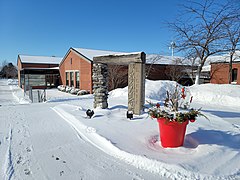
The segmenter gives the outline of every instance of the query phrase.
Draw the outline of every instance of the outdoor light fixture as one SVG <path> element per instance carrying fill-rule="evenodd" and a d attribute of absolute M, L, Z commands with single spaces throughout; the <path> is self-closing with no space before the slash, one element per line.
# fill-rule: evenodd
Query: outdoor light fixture
<path fill-rule="evenodd" d="M 130 121 L 133 117 L 133 112 L 131 111 L 127 111 L 126 115 L 129 120 L 130 118 Z"/>
<path fill-rule="evenodd" d="M 90 109 L 89 108 L 86 112 L 87 117 L 91 118 L 94 114 L 94 111 Z"/>

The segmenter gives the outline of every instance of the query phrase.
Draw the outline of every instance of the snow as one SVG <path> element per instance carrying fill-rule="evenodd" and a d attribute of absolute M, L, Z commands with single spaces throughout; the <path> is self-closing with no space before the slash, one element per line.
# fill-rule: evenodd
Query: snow
<path fill-rule="evenodd" d="M 221 84 L 202 84 L 201 86 L 198 85 L 194 85 L 190 87 L 191 93 L 195 99 L 195 100 L 204 105 L 210 104 L 214 105 L 227 106 L 233 106 L 237 108 L 240 108 L 240 87 L 239 85 Z"/>
<path fill-rule="evenodd" d="M 93 59 L 93 57 L 99 56 L 112 55 L 117 54 L 121 54 L 124 52 L 117 52 L 102 50 L 85 49 L 83 48 L 73 48 L 73 49 L 81 54 L 87 58 L 92 61 Z"/>
<path fill-rule="evenodd" d="M 183 60 L 183 57 L 175 56 L 174 57 L 170 56 L 166 56 L 155 54 L 147 54 L 146 57 L 146 63 L 149 64 L 158 64 L 167 65 L 171 64 L 172 65 L 176 65 L 177 60 L 179 59 L 181 60 L 181 64 L 186 65 L 191 65 L 190 62 L 185 61 L 187 60 Z"/>
<path fill-rule="evenodd" d="M 206 63 L 206 65 L 212 63 L 225 62 L 229 62 L 230 60 L 230 54 L 222 54 L 224 55 L 219 55 L 211 56 L 209 57 Z M 233 56 L 233 62 L 239 62 L 240 60 L 240 51 L 236 51 L 234 55 Z"/>
<path fill-rule="evenodd" d="M 45 64 L 60 64 L 60 63 L 62 59 L 62 57 L 48 56 L 37 56 L 23 55 L 19 55 L 19 59 L 20 58 L 22 63 L 30 63 Z"/>
<path fill-rule="evenodd" d="M 0 179 L 20 179 L 24 177 L 28 179 L 56 179 L 60 178 L 71 179 L 176 179 L 240 179 L 240 173 L 240 85 L 221 85 L 207 84 L 190 86 L 185 88 L 193 95 L 193 108 L 202 108 L 202 112 L 210 119 L 208 120 L 200 116 L 195 123 L 189 123 L 186 134 L 184 145 L 178 148 L 164 148 L 160 145 L 158 124 L 156 120 L 150 118 L 146 112 L 139 116 L 135 115 L 132 120 L 126 119 L 128 87 L 114 90 L 109 93 L 109 109 L 94 109 L 95 114 L 92 119 L 88 119 L 85 113 L 88 108 L 92 109 L 93 103 L 93 95 L 77 96 L 51 89 L 47 90 L 48 101 L 44 103 L 29 103 L 16 85 L 2 85 L 5 81 L 1 79 L 0 84 L 0 118 L 0 154 L 4 154 L 0 159 L 1 168 L 0 173 Z M 167 81 L 152 81 L 146 80 L 146 100 L 158 102 L 164 99 L 166 90 L 172 90 L 177 82 Z M 22 102 L 23 98 L 28 104 L 18 105 L 18 101 Z M 90 174 L 96 174 L 95 178 Z"/>

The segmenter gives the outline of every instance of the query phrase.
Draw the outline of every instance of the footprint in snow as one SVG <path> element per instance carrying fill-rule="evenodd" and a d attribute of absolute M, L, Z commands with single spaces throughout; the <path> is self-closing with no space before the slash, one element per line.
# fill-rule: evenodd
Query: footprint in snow
<path fill-rule="evenodd" d="M 20 164 L 22 162 L 22 158 L 23 157 L 19 156 L 17 162 L 17 164 Z"/>
<path fill-rule="evenodd" d="M 31 173 L 32 172 L 28 169 L 24 169 L 25 175 L 30 175 Z"/>
<path fill-rule="evenodd" d="M 54 158 L 58 161 L 61 159 L 58 157 Z M 63 160 L 62 163 L 66 163 L 67 162 Z M 53 158 L 56 156 L 52 155 L 52 159 Z"/>
<path fill-rule="evenodd" d="M 31 148 L 28 147 L 26 148 L 27 152 L 31 152 Z"/>
<path fill-rule="evenodd" d="M 61 171 L 60 174 L 61 177 L 64 173 L 64 171 Z"/>

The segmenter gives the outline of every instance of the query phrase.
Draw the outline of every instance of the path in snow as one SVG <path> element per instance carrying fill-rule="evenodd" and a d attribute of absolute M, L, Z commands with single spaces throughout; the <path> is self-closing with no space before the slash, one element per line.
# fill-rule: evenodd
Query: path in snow
<path fill-rule="evenodd" d="M 11 179 L 15 177 L 23 177 L 31 174 L 30 166 L 31 152 L 31 142 L 29 138 L 29 131 L 27 122 L 25 120 L 25 113 L 21 111 L 21 110 L 17 108 L 18 104 L 17 99 L 13 95 L 13 90 L 7 84 L 5 80 L 0 80 L 0 105 L 1 103 L 0 112 L 0 154 L 1 152 L 0 161 L 1 167 L 0 172 L 2 179 Z"/>
<path fill-rule="evenodd" d="M 17 102 L 15 98 L 14 98 L 11 89 L 10 91 L 10 87 L 7 83 L 7 80 L 0 79 L 0 106 L 2 106 L 12 104 L 16 104 Z"/>

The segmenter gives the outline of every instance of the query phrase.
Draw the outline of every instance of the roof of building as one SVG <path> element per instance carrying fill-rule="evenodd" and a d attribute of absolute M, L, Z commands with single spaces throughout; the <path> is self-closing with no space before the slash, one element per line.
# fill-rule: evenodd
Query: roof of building
<path fill-rule="evenodd" d="M 191 65 L 191 62 L 178 56 L 173 56 L 175 57 L 169 56 L 165 56 L 157 54 L 146 54 L 146 64 L 156 64 L 167 65 L 176 64 L 176 61 L 180 60 L 179 61 L 178 65 Z M 23 55 L 19 55 L 20 59 L 22 63 L 45 64 L 60 64 L 63 59 L 64 61 L 64 58 L 51 56 L 52 57 L 46 56 L 39 56 Z M 97 50 L 81 48 L 70 48 L 77 52 L 86 58 L 90 61 L 92 61 L 93 57 L 109 55 L 117 55 L 128 54 L 130 53 L 122 52 L 118 52 L 102 50 Z M 205 64 L 205 66 L 207 66 L 211 63 L 225 62 L 229 62 L 229 54 L 224 54 L 226 55 L 218 56 L 210 56 Z M 240 51 L 237 51 L 235 56 L 234 54 L 234 62 L 236 62 L 240 61 Z"/>
<path fill-rule="evenodd" d="M 19 55 L 19 57 L 22 63 L 26 63 L 39 64 L 59 64 L 61 62 L 62 58 L 63 57 L 47 56 L 40 56 L 24 55 Z"/>
<path fill-rule="evenodd" d="M 205 65 L 210 65 L 212 63 L 229 63 L 230 59 L 230 54 L 224 54 L 222 55 L 217 55 L 208 57 L 207 62 L 206 61 Z M 236 51 L 236 52 L 233 56 L 233 62 L 239 62 L 240 60 L 240 51 Z"/>
<path fill-rule="evenodd" d="M 147 54 L 146 57 L 146 64 L 153 64 L 170 65 L 189 65 L 191 64 L 190 61 L 188 61 L 182 57 L 178 56 L 167 56 L 156 54 Z"/>
<path fill-rule="evenodd" d="M 92 61 L 93 59 L 93 57 L 101 56 L 110 55 L 122 54 L 124 52 L 117 52 L 102 50 L 85 49 L 83 48 L 71 48 L 73 49 L 90 60 Z"/>
<path fill-rule="evenodd" d="M 79 48 L 71 48 L 76 51 L 91 61 L 93 60 L 93 57 L 109 55 L 119 55 L 128 54 L 130 53 L 122 52 L 116 52 L 112 51 L 98 50 L 89 49 Z M 174 58 L 171 56 L 163 56 L 156 54 L 146 54 L 146 63 L 149 64 L 162 64 L 166 65 L 171 64 L 176 64 L 176 60 L 181 59 L 183 58 L 181 57 L 175 56 Z M 138 53 L 140 52 L 138 52 L 134 52 L 132 53 L 129 54 Z M 188 63 L 184 63 L 182 64 L 189 65 Z"/>

